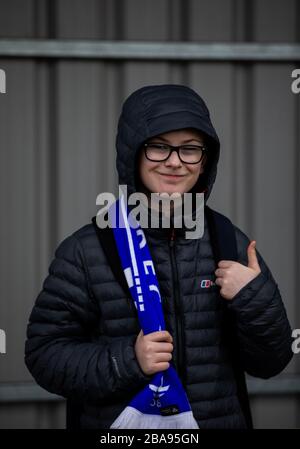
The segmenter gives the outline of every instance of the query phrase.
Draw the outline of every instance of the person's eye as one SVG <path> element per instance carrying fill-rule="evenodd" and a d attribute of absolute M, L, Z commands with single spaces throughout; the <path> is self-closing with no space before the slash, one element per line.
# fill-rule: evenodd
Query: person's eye
<path fill-rule="evenodd" d="M 202 146 L 192 145 L 185 145 L 181 147 L 182 150 L 193 151 L 197 151 L 202 150 Z"/>
<path fill-rule="evenodd" d="M 165 151 L 169 149 L 166 145 L 157 143 L 151 143 L 148 145 L 152 148 Z"/>

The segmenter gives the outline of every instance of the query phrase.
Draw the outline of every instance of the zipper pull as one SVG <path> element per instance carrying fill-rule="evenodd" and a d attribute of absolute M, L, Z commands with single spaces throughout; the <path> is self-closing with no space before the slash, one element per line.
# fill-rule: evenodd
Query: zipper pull
<path fill-rule="evenodd" d="M 175 230 L 173 227 L 171 230 L 170 238 L 169 243 L 171 248 L 172 247 L 174 246 L 175 236 Z"/>

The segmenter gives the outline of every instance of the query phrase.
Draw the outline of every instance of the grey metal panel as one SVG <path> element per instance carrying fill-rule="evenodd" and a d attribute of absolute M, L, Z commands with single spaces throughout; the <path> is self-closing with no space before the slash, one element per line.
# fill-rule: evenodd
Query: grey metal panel
<path fill-rule="evenodd" d="M 0 429 L 64 429 L 66 420 L 65 417 L 65 402 L 39 402 L 37 403 L 22 403 L 24 404 L 16 403 L 1 405 L 0 403 Z"/>
<path fill-rule="evenodd" d="M 108 78 L 111 74 L 108 67 L 100 63 L 64 62 L 59 65 L 58 76 L 59 101 L 58 108 L 59 126 L 57 139 L 58 157 L 58 196 L 57 200 L 58 226 L 58 239 L 60 240 L 69 233 L 89 222 L 92 216 L 97 213 L 96 198 L 98 193 L 108 191 L 112 186 L 114 179 L 109 169 L 115 164 L 115 147 L 114 142 L 116 126 L 116 122 L 108 112 L 112 107 L 113 98 L 107 95 Z M 114 128 L 113 136 L 108 136 L 107 131 L 108 127 Z M 112 89 L 110 84 L 109 93 Z"/>
<path fill-rule="evenodd" d="M 33 0 L 0 0 L 0 37 L 4 37 L 15 38 L 19 37 L 28 38 L 35 37 L 35 7 L 37 2 Z"/>
<path fill-rule="evenodd" d="M 61 0 L 55 3 L 56 26 L 55 31 L 57 37 L 65 39 L 75 38 L 78 39 L 101 39 L 105 37 L 106 31 L 106 7 L 109 2 L 105 0 L 84 0 L 84 6 L 82 0 Z"/>
<path fill-rule="evenodd" d="M 131 92 L 140 87 L 147 84 L 161 84 L 168 81 L 170 71 L 167 63 L 161 62 L 149 63 L 144 63 L 142 64 L 133 62 L 129 62 L 124 65 L 123 74 L 123 81 L 124 89 L 122 93 L 124 98 L 128 96 Z"/>
<path fill-rule="evenodd" d="M 220 159 L 218 167 L 218 174 L 209 203 L 222 212 L 230 213 L 233 207 L 232 184 L 233 177 L 232 172 L 233 167 L 232 163 L 233 157 L 232 153 L 233 149 L 232 141 L 234 133 L 232 126 L 232 122 L 234 119 L 232 106 L 233 94 L 233 88 L 232 79 L 234 71 L 232 64 L 226 63 L 220 64 L 216 63 L 198 62 L 189 64 L 188 75 L 188 81 L 191 86 L 204 97 L 211 113 L 211 117 L 215 126 L 221 142 L 221 146 Z M 192 0 L 190 3 L 190 8 L 188 12 L 189 34 L 188 33 L 189 40 L 197 42 L 209 42 L 216 39 L 226 45 L 229 41 L 232 45 L 232 23 L 234 2 L 228 0 L 221 2 L 214 0 L 208 3 Z"/>
<path fill-rule="evenodd" d="M 161 41 L 169 39 L 169 29 L 170 23 L 168 19 L 172 6 L 170 0 L 145 0 L 141 2 L 140 0 L 125 0 L 123 7 L 123 39 L 130 40 L 140 40 L 145 41 L 149 40 L 154 41 Z"/>
<path fill-rule="evenodd" d="M 296 173 L 294 169 L 297 151 L 296 140 L 297 128 L 294 120 L 295 114 L 295 96 L 291 91 L 291 73 L 294 65 L 281 66 L 273 64 L 271 68 L 266 64 L 257 64 L 253 72 L 253 97 L 254 101 L 252 113 L 253 121 L 253 142 L 254 154 L 252 159 L 253 177 L 252 201 L 253 225 L 253 238 L 260 239 L 262 252 L 270 266 L 279 285 L 293 327 L 297 326 L 299 319 L 296 308 L 296 300 L 295 296 L 297 280 L 296 276 L 297 266 L 289 261 L 294 261 L 299 249 L 295 246 L 296 228 L 295 201 Z M 256 2 L 254 10 L 255 18 L 254 22 L 253 39 L 260 42 L 277 41 L 296 41 L 297 17 L 297 2 L 291 0 L 286 3 L 277 1 L 271 4 L 275 11 L 270 15 L 271 1 Z M 287 369 L 291 371 L 296 369 L 296 356 Z M 266 227 L 270 232 L 265 232 Z"/>
<path fill-rule="evenodd" d="M 36 212 L 34 216 L 36 227 L 37 254 L 36 255 L 37 265 L 35 273 L 38 292 L 41 288 L 41 279 L 44 279 L 48 272 L 49 262 L 53 254 L 57 241 L 57 232 L 56 217 L 57 211 L 56 188 L 57 184 L 56 137 L 56 128 L 55 124 L 57 119 L 55 106 L 56 90 L 55 78 L 53 75 L 55 68 L 44 61 L 35 64 L 35 116 L 36 124 L 34 129 L 35 137 L 35 161 L 37 185 L 36 192 Z M 32 301 L 36 298 L 31 298 Z"/>
<path fill-rule="evenodd" d="M 252 232 L 252 236 L 258 240 L 257 245 L 270 263 L 274 275 L 282 289 L 283 296 L 293 325 L 296 326 L 299 319 L 296 315 L 294 296 L 296 279 L 295 265 L 291 263 L 295 258 L 295 252 L 299 254 L 299 248 L 295 248 L 295 212 L 295 173 L 294 169 L 296 152 L 295 142 L 294 97 L 290 89 L 290 75 L 292 67 L 287 66 L 281 67 L 277 66 L 269 67 L 261 65 L 255 69 L 255 101 L 253 114 L 254 118 L 253 161 L 252 185 L 253 199 L 252 210 L 255 215 Z"/>
<path fill-rule="evenodd" d="M 268 395 L 279 396 L 283 396 L 292 395 L 293 398 L 300 393 L 300 375 L 291 375 L 285 374 L 269 379 L 264 379 L 252 378 L 248 375 L 247 381 L 247 385 L 249 393 L 253 396 L 257 395 L 270 396 Z"/>
<path fill-rule="evenodd" d="M 296 180 L 294 166 L 298 149 L 296 145 L 295 106 L 296 99 L 290 88 L 292 65 L 272 65 L 272 67 L 262 63 L 255 66 L 253 70 L 252 85 L 253 102 L 251 114 L 253 139 L 252 143 L 254 152 L 251 164 L 252 177 L 251 200 L 250 208 L 253 215 L 251 235 L 258 240 L 258 246 L 270 267 L 278 283 L 292 326 L 299 327 L 299 311 L 296 307 L 297 299 L 297 266 L 294 262 L 300 249 L 295 246 L 296 229 L 295 210 Z M 294 43 L 297 39 L 297 25 L 299 28 L 299 14 L 297 14 L 297 2 L 293 1 L 284 2 L 267 0 L 263 2 L 255 1 L 253 12 L 253 27 L 252 36 L 254 41 L 264 42 L 277 41 Z M 255 420 L 258 427 L 299 427 L 299 399 L 294 401 L 261 398 L 256 399 L 252 406 Z M 296 373 L 299 356 L 295 356 L 285 371 Z"/>
<path fill-rule="evenodd" d="M 37 402 L 51 402 L 64 401 L 63 397 L 50 393 L 33 382 L 20 383 L 0 383 L 0 404 L 6 403 Z"/>
<path fill-rule="evenodd" d="M 282 397 L 279 399 L 276 397 L 262 397 L 264 398 L 254 397 L 250 401 L 254 424 L 255 429 L 299 429 L 299 420 L 297 400 L 291 397 Z"/>
<path fill-rule="evenodd" d="M 120 106 L 119 94 L 120 90 L 120 66 L 108 61 L 102 62 L 65 61 L 57 64 L 57 88 L 60 94 L 57 104 L 57 112 L 59 119 L 59 123 L 65 123 L 63 127 L 58 125 L 57 141 L 58 179 L 57 205 L 58 225 L 57 240 L 60 241 L 72 231 L 89 222 L 92 216 L 97 213 L 96 198 L 99 193 L 107 191 L 116 192 L 115 141 L 115 135 L 117 123 L 117 110 Z M 58 39 L 77 39 L 69 42 L 77 43 L 80 38 L 89 39 L 91 44 L 98 44 L 92 39 L 114 39 L 121 36 L 120 31 L 122 24 L 120 17 L 122 7 L 119 1 L 100 0 L 89 0 L 88 2 L 64 0 L 57 3 L 57 25 L 54 36 Z"/>
<path fill-rule="evenodd" d="M 225 0 L 221 1 L 217 0 L 211 0 L 208 2 L 204 0 L 189 0 L 189 5 L 188 12 L 189 16 L 188 25 L 188 40 L 201 42 L 222 41 L 226 41 L 231 42 L 233 39 L 234 22 L 233 24 L 235 1 L 233 0 Z"/>
<path fill-rule="evenodd" d="M 222 213 L 230 213 L 233 208 L 233 198 L 232 193 L 234 176 L 232 172 L 233 168 L 232 162 L 233 158 L 232 155 L 233 147 L 232 143 L 233 135 L 232 122 L 234 119 L 232 105 L 233 84 L 232 83 L 233 69 L 231 65 L 227 64 L 220 66 L 217 64 L 191 64 L 189 72 L 189 84 L 204 98 L 211 113 L 211 117 L 220 139 L 221 143 L 220 160 L 218 166 L 218 173 L 212 194 L 209 200 L 210 204 Z"/>
<path fill-rule="evenodd" d="M 17 381 L 28 377 L 27 371 L 24 366 L 22 354 L 23 354 L 26 320 L 32 303 L 31 298 L 36 294 L 38 263 L 38 252 L 37 227 L 35 218 L 38 212 L 37 205 L 37 193 L 38 189 L 37 180 L 35 128 L 35 79 L 34 64 L 29 61 L 23 62 L 21 71 L 18 61 L 2 61 L 1 66 L 6 70 L 7 80 L 7 92 L 0 97 L 0 120 L 1 124 L 0 143 L 1 153 L 0 174 L 1 184 L 0 199 L 2 208 L 1 231 L 1 265 L 0 276 L 1 294 L 0 309 L 1 325 L 7 333 L 7 354 L 0 357 L 0 380 L 8 379 Z"/>
<path fill-rule="evenodd" d="M 34 21 L 34 38 L 48 38 L 53 37 L 52 32 L 53 25 L 55 12 L 54 8 L 55 8 L 56 1 L 43 0 L 39 0 L 34 2 L 34 9 L 33 13 Z"/>
<path fill-rule="evenodd" d="M 233 125 L 235 129 L 234 142 L 234 158 L 233 163 L 235 167 L 234 174 L 234 206 L 233 217 L 237 225 L 248 235 L 252 235 L 253 225 L 253 212 L 251 207 L 252 203 L 253 170 L 252 166 L 253 160 L 253 139 L 254 141 L 253 120 L 253 67 L 247 67 L 240 64 L 235 67 L 234 80 L 235 91 L 233 100 L 235 109 Z"/>
<path fill-rule="evenodd" d="M 254 16 L 253 25 L 253 34 L 254 40 L 262 42 L 292 42 L 296 39 L 297 20 L 299 20 L 299 12 L 297 4 L 298 0 L 288 0 L 284 1 L 278 0 L 253 0 L 253 12 Z"/>

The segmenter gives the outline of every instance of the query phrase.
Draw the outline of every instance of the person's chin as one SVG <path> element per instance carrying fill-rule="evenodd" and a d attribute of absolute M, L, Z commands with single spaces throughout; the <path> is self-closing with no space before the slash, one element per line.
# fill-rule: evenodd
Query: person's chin
<path fill-rule="evenodd" d="M 181 184 L 182 183 L 176 183 L 164 182 L 158 184 L 152 188 L 152 192 L 165 193 L 169 194 L 170 195 L 173 193 L 178 193 L 182 194 L 185 191 L 184 188 Z"/>
<path fill-rule="evenodd" d="M 170 186 L 164 186 L 164 189 L 163 187 L 162 192 L 165 192 L 170 195 L 175 194 L 181 194 L 183 193 L 182 188 L 181 188 L 178 186 L 172 186 L 170 189 Z"/>

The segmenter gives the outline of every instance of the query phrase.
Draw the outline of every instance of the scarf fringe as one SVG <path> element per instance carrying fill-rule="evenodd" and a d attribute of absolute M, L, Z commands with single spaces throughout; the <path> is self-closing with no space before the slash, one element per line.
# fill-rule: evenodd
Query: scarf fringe
<path fill-rule="evenodd" d="M 144 414 L 131 406 L 127 406 L 110 427 L 113 429 L 200 429 L 193 415 L 192 411 L 184 412 L 177 415 L 167 416 Z"/>

